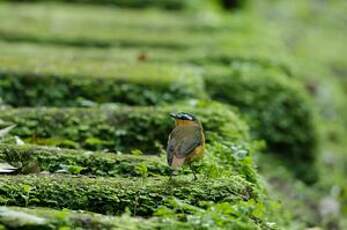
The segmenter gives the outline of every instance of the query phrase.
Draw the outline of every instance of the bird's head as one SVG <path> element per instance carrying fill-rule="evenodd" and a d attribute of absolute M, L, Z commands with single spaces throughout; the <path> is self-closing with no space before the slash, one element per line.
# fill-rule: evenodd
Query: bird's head
<path fill-rule="evenodd" d="M 188 113 L 184 112 L 181 112 L 177 113 L 170 113 L 170 116 L 175 119 L 176 123 L 176 125 L 190 125 L 199 124 L 199 122 L 195 115 Z"/>

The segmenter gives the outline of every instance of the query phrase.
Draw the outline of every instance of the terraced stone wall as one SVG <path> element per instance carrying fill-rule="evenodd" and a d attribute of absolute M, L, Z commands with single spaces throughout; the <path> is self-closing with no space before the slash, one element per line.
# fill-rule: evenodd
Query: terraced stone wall
<path fill-rule="evenodd" d="M 284 212 L 267 192 L 252 160 L 259 154 L 277 153 L 300 180 L 311 183 L 318 179 L 315 169 L 318 136 L 315 124 L 314 108 L 305 90 L 292 71 L 292 64 L 286 57 L 282 45 L 271 32 L 259 30 L 258 24 L 242 14 L 227 14 L 214 9 L 211 5 L 192 7 L 191 1 L 114 1 L 96 1 L 96 3 L 112 3 L 118 7 L 80 4 L 93 1 L 80 1 L 76 4 L 54 2 L 8 1 L 0 3 L 0 107 L 0 128 L 2 132 L 0 142 L 0 168 L 13 167 L 14 172 L 0 174 L 0 205 L 7 206 L 0 209 L 0 228 L 44 226 L 49 229 L 58 227 L 109 228 L 127 226 L 131 229 L 147 228 L 224 229 L 270 229 L 285 225 L 286 217 Z M 169 179 L 171 172 L 166 163 L 165 150 L 168 135 L 174 124 L 168 114 L 177 111 L 186 111 L 196 114 L 203 124 L 207 139 L 205 158 L 194 165 L 199 179 L 193 182 L 191 170 L 183 168 L 173 180 Z M 278 55 L 274 57 L 273 50 L 278 50 Z M 176 11 L 163 11 L 168 8 Z"/>

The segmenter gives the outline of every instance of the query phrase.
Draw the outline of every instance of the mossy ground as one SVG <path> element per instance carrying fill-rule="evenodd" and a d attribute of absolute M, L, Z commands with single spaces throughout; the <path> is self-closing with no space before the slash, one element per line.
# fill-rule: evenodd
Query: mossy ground
<path fill-rule="evenodd" d="M 16 125 L 7 135 L 0 134 L 0 168 L 5 161 L 17 169 L 10 175 L 0 175 L 0 205 L 16 207 L 0 207 L 0 228 L 93 229 L 301 229 L 318 226 L 329 229 L 346 229 L 346 208 L 347 200 L 345 139 L 347 119 L 343 115 L 346 111 L 346 58 L 332 50 L 346 50 L 344 24 L 346 5 L 342 0 L 324 4 L 305 1 L 232 1 L 94 0 L 70 2 L 62 1 L 8 1 L 0 2 L 0 133 L 4 127 Z M 196 114 L 201 120 L 207 136 L 206 154 L 203 160 L 194 165 L 200 179 L 193 181 L 190 168 L 183 168 L 173 180 L 169 180 L 170 171 L 165 160 L 165 147 L 168 135 L 174 124 L 167 114 L 174 111 L 186 111 Z"/>
<path fill-rule="evenodd" d="M 26 108 L 8 109 L 2 113 L 2 122 L 3 128 L 14 123 L 23 129 L 14 128 L 2 141 L 0 156 L 1 161 L 9 163 L 18 169 L 11 175 L 1 177 L 0 204 L 25 207 L 49 207 L 58 209 L 67 208 L 77 210 L 84 210 L 111 215 L 121 215 L 126 214 L 149 218 L 154 215 L 159 217 L 147 221 L 155 226 L 164 226 L 170 223 L 191 228 L 203 227 L 205 215 L 212 215 L 215 204 L 217 209 L 230 209 L 231 213 L 225 213 L 227 221 L 222 223 L 215 222 L 210 223 L 213 227 L 238 226 L 253 228 L 260 226 L 267 226 L 271 218 L 269 214 L 272 210 L 261 181 L 253 166 L 252 155 L 257 149 L 256 144 L 251 141 L 246 123 L 229 107 L 216 103 L 206 103 L 201 101 L 194 107 L 189 107 L 184 103 L 175 106 L 139 107 L 120 106 L 105 108 Z M 166 159 L 162 155 L 164 143 L 164 138 L 173 126 L 172 121 L 168 117 L 169 111 L 188 110 L 201 117 L 207 136 L 206 157 L 195 165 L 199 179 L 194 181 L 190 169 L 184 169 L 170 181 L 171 171 L 166 164 Z M 25 141 L 63 146 L 52 140 L 64 140 L 65 147 L 76 148 L 76 150 L 22 144 L 18 145 L 18 137 Z M 116 136 L 107 137 L 107 134 L 121 133 L 128 142 L 118 141 Z M 142 139 L 139 133 L 144 133 L 152 129 L 154 136 L 144 135 Z M 202 218 L 202 223 L 197 223 L 188 218 Z M 88 137 L 85 145 L 76 140 Z M 107 132 L 106 127 L 115 127 L 114 131 Z M 6 219 L 3 213 L 5 226 L 10 226 Z M 243 206 L 247 210 L 246 214 L 242 212 Z M 158 156 L 141 155 L 150 153 Z M 66 225 L 71 225 L 75 223 L 71 221 Z M 129 217 L 130 222 L 136 220 Z M 93 152 L 97 148 L 100 152 Z M 67 129 L 71 135 L 66 134 Z M 107 147 L 106 143 L 112 144 Z M 104 126 L 98 131 L 99 127 Z"/>

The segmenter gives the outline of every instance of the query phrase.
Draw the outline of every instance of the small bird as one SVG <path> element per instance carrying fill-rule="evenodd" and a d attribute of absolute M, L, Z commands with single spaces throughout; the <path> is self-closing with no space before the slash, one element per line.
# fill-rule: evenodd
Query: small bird
<path fill-rule="evenodd" d="M 194 115 L 183 112 L 178 113 L 170 113 L 170 116 L 175 119 L 175 127 L 170 134 L 169 137 L 167 149 L 167 158 L 168 164 L 174 172 L 176 170 L 184 164 L 188 164 L 193 173 L 195 181 L 197 177 L 192 167 L 192 162 L 199 159 L 203 156 L 205 143 L 205 137 L 204 133 L 203 128 L 200 122 Z"/>
<path fill-rule="evenodd" d="M 143 52 L 139 54 L 138 53 L 137 59 L 138 61 L 142 61 L 143 62 L 147 60 L 148 59 L 148 55 L 144 52 Z"/>

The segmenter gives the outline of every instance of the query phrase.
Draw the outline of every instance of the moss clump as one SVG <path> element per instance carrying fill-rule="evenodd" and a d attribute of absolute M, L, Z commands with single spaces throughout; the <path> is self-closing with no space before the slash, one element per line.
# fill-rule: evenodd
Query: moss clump
<path fill-rule="evenodd" d="M 14 174 L 28 174 L 46 171 L 52 173 L 58 172 L 62 173 L 95 176 L 107 176 L 114 177 L 118 176 L 135 177 L 167 176 L 171 175 L 171 171 L 167 165 L 165 157 L 149 156 L 139 156 L 127 154 L 118 155 L 113 153 L 97 152 L 56 148 L 28 145 L 16 146 L 18 145 L 0 144 L 0 162 L 6 162 L 18 168 Z M 252 155 L 254 151 L 253 144 L 235 145 L 237 144 L 221 144 L 215 142 L 206 146 L 206 153 L 204 159 L 197 164 L 195 170 L 201 174 L 201 176 L 206 176 L 210 178 L 216 178 L 222 175 L 230 175 L 239 174 L 248 181 L 255 184 L 260 187 L 259 184 L 258 176 L 253 166 Z M 191 173 L 191 169 L 184 169 L 179 171 L 183 174 Z"/>
<path fill-rule="evenodd" d="M 147 227 L 150 222 L 140 218 L 120 217 L 119 218 L 101 215 L 100 214 L 72 211 L 66 209 L 62 211 L 46 208 L 29 208 L 7 207 L 0 207 L 0 226 L 4 226 L 10 229 L 57 229 L 61 228 L 76 229 L 76 228 L 83 229 L 108 229 L 124 227 L 125 225 L 130 227 L 127 229 L 135 229 L 135 227 L 139 227 L 140 223 L 146 223 Z"/>
<path fill-rule="evenodd" d="M 82 209 L 99 213 L 116 214 L 122 214 L 128 208 L 133 214 L 143 216 L 151 216 L 158 207 L 166 204 L 168 197 L 174 197 L 195 206 L 199 206 L 202 201 L 225 202 L 232 202 L 243 200 L 257 199 L 258 195 L 253 185 L 247 182 L 239 176 L 209 180 L 210 179 L 201 179 L 197 181 L 192 181 L 191 177 L 188 178 L 181 176 L 173 181 L 168 181 L 168 177 L 144 178 L 134 179 L 120 178 L 100 178 L 94 179 L 83 177 L 78 177 L 56 176 L 4 176 L 0 178 L 0 205 L 31 206 L 37 206 L 59 208 Z"/>
<path fill-rule="evenodd" d="M 137 9 L 150 8 L 157 8 L 169 10 L 179 10 L 188 9 L 194 6 L 192 5 L 197 3 L 196 1 L 188 0 L 184 1 L 178 0 L 73 0 L 69 1 L 65 0 L 13 0 L 6 0 L 4 1 L 11 2 L 42 2 L 40 1 L 47 2 L 57 2 L 78 3 L 82 3 L 102 5 L 106 4 L 107 5 L 113 5 L 118 7 L 133 8 Z"/>
<path fill-rule="evenodd" d="M 117 176 L 121 175 L 126 176 L 145 176 L 166 175 L 170 175 L 169 167 L 166 164 L 166 160 L 155 156 L 118 155 L 113 153 L 95 152 L 79 150 L 78 151 L 67 149 L 53 148 L 28 145 L 21 146 L 11 145 L 0 145 L 0 160 L 7 162 L 15 166 L 21 167 L 21 170 L 17 173 L 31 173 L 30 168 L 26 167 L 35 163 L 37 164 L 41 171 L 47 171 L 53 173 L 63 169 L 65 173 L 77 174 L 81 174 L 101 176 Z"/>
<path fill-rule="evenodd" d="M 212 98 L 237 106 L 247 117 L 255 137 L 265 139 L 271 151 L 279 154 L 296 165 L 294 169 L 299 177 L 309 182 L 315 182 L 317 175 L 314 166 L 317 153 L 318 134 L 315 122 L 314 111 L 313 106 L 310 101 L 303 88 L 294 79 L 290 79 L 270 69 L 266 69 L 244 65 L 238 68 L 212 67 L 207 71 L 205 76 L 207 89 Z"/>
<path fill-rule="evenodd" d="M 116 102 L 134 105 L 153 105 L 165 102 L 171 102 L 189 98 L 201 98 L 205 95 L 204 90 L 203 81 L 191 71 L 187 69 L 181 69 L 169 66 L 145 64 L 129 65 L 117 65 L 109 63 L 106 65 L 101 65 L 97 62 L 60 64 L 56 62 L 54 63 L 48 63 L 43 67 L 38 67 L 40 62 L 23 61 L 17 60 L 15 63 L 6 58 L 7 67 L 5 64 L 0 73 L 0 94 L 4 103 L 15 106 L 41 106 L 45 105 L 54 106 L 88 106 L 98 103 Z M 38 69 L 34 73 L 32 69 Z M 31 85 L 30 90 L 26 86 Z"/>
<path fill-rule="evenodd" d="M 224 50 L 230 43 L 232 47 L 240 48 L 240 44 L 249 44 L 248 49 L 258 52 L 251 48 L 257 45 L 262 47 L 269 42 L 260 36 L 255 35 L 254 20 L 244 15 L 232 15 L 218 14 L 212 11 L 201 13 L 184 12 L 168 13 L 154 10 L 142 11 L 116 10 L 105 7 L 92 8 L 80 5 L 52 4 L 41 3 L 37 4 L 11 4 L 1 3 L 0 8 L 0 20 L 5 21 L 0 26 L 1 40 L 12 42 L 26 42 L 44 44 L 53 44 L 78 47 L 97 47 L 101 48 L 120 47 L 167 49 L 174 52 L 183 51 L 193 47 L 208 54 L 217 50 Z M 50 30 L 53 23 L 59 23 L 61 26 L 59 30 Z M 88 30 L 82 29 L 86 27 L 90 28 Z M 252 27 L 251 31 L 246 27 Z M 109 30 L 113 27 L 117 30 Z"/>
<path fill-rule="evenodd" d="M 143 47 L 162 48 L 174 50 L 182 50 L 191 46 L 196 46 L 202 42 L 207 42 L 211 39 L 205 36 L 205 32 L 212 28 L 220 27 L 221 17 L 215 14 L 212 14 L 215 20 L 211 23 L 198 14 L 167 14 L 167 12 L 153 11 L 129 11 L 113 10 L 106 7 L 100 7 L 92 9 L 90 7 L 74 5 L 72 9 L 74 13 L 70 13 L 71 5 L 61 4 L 48 4 L 42 3 L 29 5 L 1 3 L 0 8 L 0 19 L 7 21 L 0 25 L 1 39 L 13 42 L 18 41 L 22 41 L 37 43 L 49 43 L 74 46 L 91 46 L 105 48 L 112 46 L 131 47 Z M 53 31 L 48 29 L 53 25 L 50 23 L 60 23 L 61 29 Z M 30 20 L 23 20 L 23 16 Z M 50 17 L 50 21 L 44 20 Z M 88 30 L 82 29 L 88 26 Z M 12 10 L 13 14 L 7 12 Z M 110 29 L 115 28 L 117 31 Z"/>
<path fill-rule="evenodd" d="M 201 121 L 205 129 L 207 136 L 207 142 L 214 140 L 225 140 L 237 142 L 248 142 L 247 125 L 225 106 L 217 105 L 204 105 L 202 104 L 195 107 L 190 106 L 160 107 L 155 108 L 149 107 L 126 107 L 82 109 L 72 109 L 41 108 L 31 109 L 27 108 L 23 109 L 10 109 L 1 112 L 0 117 L 5 123 L 5 125 L 14 124 L 18 125 L 11 132 L 12 135 L 17 135 L 26 142 L 58 146 L 63 147 L 67 142 L 69 147 L 80 147 L 91 150 L 102 150 L 107 149 L 114 152 L 119 151 L 125 151 L 129 152 L 133 149 L 138 149 L 145 153 L 151 153 L 158 154 L 161 149 L 166 145 L 168 135 L 174 126 L 174 121 L 167 115 L 171 112 L 180 111 L 186 111 L 197 115 Z"/>
<path fill-rule="evenodd" d="M 257 210 L 255 203 L 247 205 L 246 202 L 237 203 L 238 207 L 225 203 L 214 205 L 207 209 L 202 209 L 196 208 L 190 211 L 195 214 L 187 214 L 187 219 L 183 220 L 173 216 L 162 216 L 149 218 L 145 219 L 137 217 L 131 217 L 128 215 L 122 215 L 121 217 L 107 216 L 85 211 L 74 211 L 66 209 L 62 210 L 57 210 L 46 208 L 29 208 L 7 207 L 0 207 L 0 226 L 4 226 L 10 228 L 18 228 L 33 229 L 37 228 L 44 229 L 70 228 L 74 229 L 78 228 L 87 229 L 122 229 L 125 227 L 130 230 L 141 229 L 147 230 L 152 229 L 206 229 L 248 229 L 271 228 L 265 221 L 265 218 L 261 219 L 255 217 L 251 212 Z M 165 209 L 169 212 L 175 211 L 172 209 Z"/>

